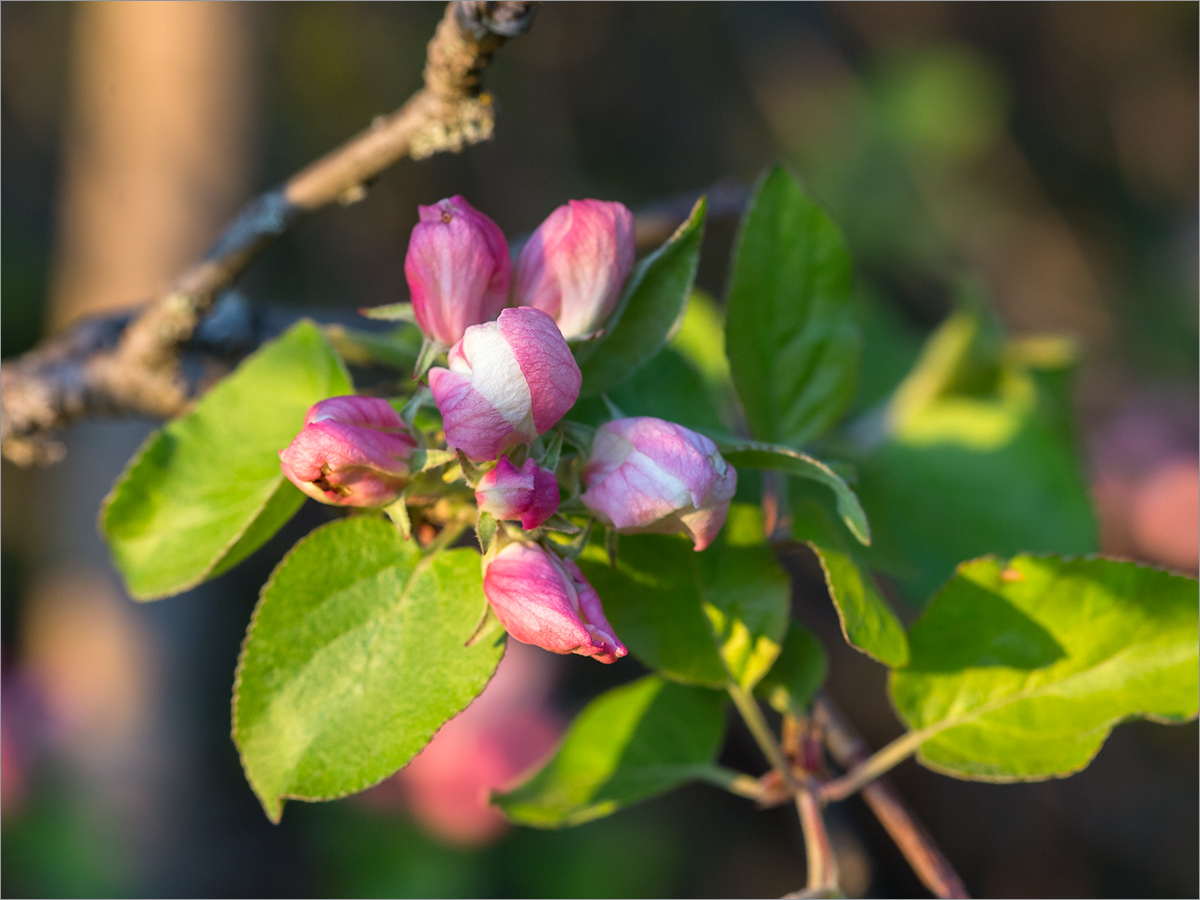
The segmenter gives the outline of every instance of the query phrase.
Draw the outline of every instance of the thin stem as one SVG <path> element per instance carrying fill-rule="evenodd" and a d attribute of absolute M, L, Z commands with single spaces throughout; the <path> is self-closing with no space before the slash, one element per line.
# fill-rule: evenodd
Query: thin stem
<path fill-rule="evenodd" d="M 765 719 L 757 702 L 749 692 L 730 681 L 726 686 L 728 692 L 749 730 L 772 767 L 777 770 L 784 779 L 790 793 L 797 793 L 802 787 L 793 774 L 780 745 Z"/>
<path fill-rule="evenodd" d="M 808 878 L 806 893 L 835 891 L 837 887 L 837 866 L 821 813 L 816 781 L 810 777 L 801 782 L 791 768 L 780 744 L 771 730 L 752 694 L 730 681 L 726 689 L 754 738 L 768 760 L 784 781 L 790 794 L 794 797 L 804 837 Z"/>
<path fill-rule="evenodd" d="M 795 801 L 804 835 L 808 873 L 806 891 L 811 894 L 836 890 L 838 883 L 838 875 L 836 861 L 821 812 L 821 806 L 815 792 L 816 784 L 810 779 L 796 794 Z"/>
<path fill-rule="evenodd" d="M 820 797 L 823 802 L 835 802 L 849 797 L 875 780 L 912 755 L 930 735 L 922 731 L 906 733 L 861 762 L 845 774 L 820 786 Z"/>
<path fill-rule="evenodd" d="M 863 799 L 889 834 L 924 884 L 938 898 L 965 898 L 969 896 L 962 880 L 927 832 L 887 781 L 881 779 L 863 787 Z M 828 697 L 821 695 L 814 701 L 814 716 L 821 725 L 830 754 L 843 768 L 853 768 L 868 758 L 868 748 Z"/>
<path fill-rule="evenodd" d="M 765 792 L 760 781 L 749 775 L 725 768 L 718 765 L 698 767 L 693 774 L 696 779 L 728 791 L 736 795 L 759 802 L 765 798 Z"/>

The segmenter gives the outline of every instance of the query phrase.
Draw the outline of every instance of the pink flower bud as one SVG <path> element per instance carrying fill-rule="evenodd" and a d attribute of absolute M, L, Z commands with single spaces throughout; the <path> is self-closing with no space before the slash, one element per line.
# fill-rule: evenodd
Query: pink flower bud
<path fill-rule="evenodd" d="M 280 451 L 281 467 L 285 476 L 310 497 L 326 504 L 363 507 L 384 505 L 394 499 L 406 483 L 409 473 L 408 460 L 416 445 L 415 439 L 396 411 L 383 399 L 344 395 L 322 401 L 309 408 L 303 429 L 285 450 Z"/>
<path fill-rule="evenodd" d="M 548 519 L 558 509 L 559 493 L 557 480 L 554 473 L 538 465 L 530 458 L 518 470 L 506 456 L 502 456 L 495 467 L 480 479 L 475 494 L 479 509 L 501 520 L 519 519 L 523 529 L 536 528 Z"/>
<path fill-rule="evenodd" d="M 554 426 L 575 403 L 581 386 L 581 374 L 567 344 L 550 316 L 533 308 L 512 308 L 504 310 L 496 321 L 470 327 L 449 353 L 449 369 L 437 367 L 429 371 L 429 385 L 442 416 L 447 443 L 474 461 L 494 460 L 503 452 L 530 441 Z"/>
<path fill-rule="evenodd" d="M 508 245 L 500 229 L 490 218 L 476 210 L 461 196 L 455 196 L 431 206 L 419 206 L 420 221 L 413 229 L 405 261 L 405 274 L 410 290 L 414 316 L 424 334 L 449 346 L 461 339 L 467 327 L 493 320 L 506 305 L 510 281 L 510 263 Z"/>
<path fill-rule="evenodd" d="M 520 304 L 537 308 L 553 316 L 565 337 L 574 338 L 595 330 L 605 322 L 617 305 L 624 283 L 633 267 L 635 258 L 634 223 L 632 213 L 623 204 L 589 199 L 570 201 L 552 212 L 523 247 L 515 263 L 515 295 Z"/>
<path fill-rule="evenodd" d="M 685 532 L 693 538 L 695 550 L 702 550 L 712 542 L 723 525 L 736 487 L 736 470 L 724 460 L 713 441 L 682 426 L 649 416 L 610 421 L 598 429 L 589 460 L 582 472 L 586 490 L 581 499 L 598 518 L 623 533 L 653 532 L 662 533 Z"/>
<path fill-rule="evenodd" d="M 487 565 L 484 578 L 484 593 L 500 621 L 513 638 L 561 654 L 573 653 L 593 657 L 601 663 L 610 663 L 627 654 L 627 649 L 616 637 L 602 610 L 600 599 L 573 561 L 563 560 L 539 547 L 513 543 L 504 548 Z"/>

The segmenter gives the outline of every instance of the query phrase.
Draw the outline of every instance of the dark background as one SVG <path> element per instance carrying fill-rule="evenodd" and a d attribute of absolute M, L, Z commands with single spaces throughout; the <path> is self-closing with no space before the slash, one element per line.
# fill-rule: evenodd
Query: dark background
<path fill-rule="evenodd" d="M 544 5 L 530 33 L 502 49 L 486 76 L 501 113 L 494 142 L 388 171 L 360 204 L 328 211 L 281 239 L 238 286 L 257 305 L 349 310 L 404 299 L 403 255 L 418 205 L 460 192 L 515 236 L 572 196 L 622 200 L 634 210 L 718 184 L 749 185 L 766 164 L 786 162 L 843 226 L 860 271 L 885 288 L 898 346 L 925 334 L 949 309 L 950 286 L 964 271 L 977 274 L 1012 331 L 1068 333 L 1085 352 L 1076 395 L 1085 464 L 1101 518 L 1104 550 L 1195 574 L 1197 566 L 1197 5 L 1144 3 L 942 4 L 569 4 Z M 67 462 L 33 473 L 3 465 L 3 890 L 4 895 L 777 896 L 804 884 L 799 827 L 787 809 L 756 813 L 748 803 L 699 786 L 565 833 L 515 830 L 485 846 L 465 847 L 435 836 L 392 795 L 289 807 L 281 827 L 268 825 L 243 778 L 228 731 L 228 695 L 239 645 L 259 586 L 277 557 L 322 515 L 312 508 L 235 572 L 179 598 L 143 606 L 125 599 L 93 527 L 101 499 L 151 424 L 86 423 L 69 432 Z M 0 8 L 2 352 L 8 358 L 73 318 L 149 298 L 206 245 L 240 204 L 398 105 L 419 86 L 424 46 L 443 10 L 439 4 L 112 4 L 4 3 Z M 978 896 L 1193 896 L 1197 895 L 1197 730 L 1136 723 L 1120 727 L 1085 774 L 1048 784 L 1000 786 L 956 782 L 905 763 L 893 779 Z M 847 894 L 920 895 L 922 889 L 858 799 L 829 813 Z M 875 747 L 899 733 L 883 692 L 883 669 L 844 647 L 826 605 L 802 608 L 832 653 L 831 692 Z M 554 705 L 566 716 L 617 675 L 577 658 L 553 661 Z M 734 222 L 714 221 L 706 239 L 700 287 L 719 298 Z M 734 728 L 724 762 L 756 772 L 763 767 L 748 737 Z M 811 559 L 794 557 L 798 604 L 816 590 Z"/>

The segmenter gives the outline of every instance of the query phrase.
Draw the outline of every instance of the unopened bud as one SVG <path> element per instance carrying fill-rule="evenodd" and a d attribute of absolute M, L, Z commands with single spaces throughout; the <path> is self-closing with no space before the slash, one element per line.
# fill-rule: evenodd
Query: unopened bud
<path fill-rule="evenodd" d="M 321 502 L 333 505 L 366 507 L 383 505 L 396 498 L 406 483 L 410 472 L 408 461 L 417 444 L 411 432 L 391 405 L 383 399 L 352 396 L 342 396 L 321 401 L 308 410 L 303 428 L 289 446 L 280 452 L 281 468 L 286 477 L 307 495 Z"/>
<path fill-rule="evenodd" d="M 482 476 L 476 488 L 475 496 L 480 511 L 489 513 L 499 520 L 520 520 L 523 529 L 536 528 L 547 520 L 558 509 L 559 493 L 557 480 L 554 473 L 537 465 L 533 459 L 528 459 L 518 470 L 506 456 L 501 456 L 494 468 Z"/>
<path fill-rule="evenodd" d="M 442 415 L 447 444 L 476 462 L 495 459 L 503 452 L 533 440 L 556 424 L 578 399 L 582 376 L 567 344 L 550 316 L 533 308 L 505 308 L 496 321 L 470 327 L 449 353 L 449 369 L 437 367 L 429 371 L 429 387 Z"/>
<path fill-rule="evenodd" d="M 685 532 L 691 536 L 697 552 L 711 544 L 723 525 L 736 487 L 736 470 L 723 459 L 714 441 L 680 425 L 649 416 L 611 421 L 598 428 L 590 455 L 582 475 L 587 489 L 580 499 L 599 519 L 622 533 L 656 532 L 661 533 Z"/>
<path fill-rule="evenodd" d="M 572 653 L 591 657 L 602 663 L 612 663 L 627 653 L 627 649 L 616 637 L 604 614 L 599 597 L 573 561 L 561 559 L 540 547 L 513 543 L 504 548 L 487 565 L 484 578 L 485 594 L 495 613 L 510 635 L 517 640 L 560 654 Z"/>
<path fill-rule="evenodd" d="M 494 320 L 506 305 L 510 282 L 510 262 L 508 245 L 501 230 L 490 218 L 476 210 L 461 196 L 455 196 L 431 206 L 419 206 L 420 221 L 413 229 L 405 261 L 405 274 L 410 290 L 414 316 L 424 335 L 450 346 L 461 339 L 467 327 Z"/>
<path fill-rule="evenodd" d="M 634 223 L 632 213 L 621 203 L 588 199 L 570 201 L 552 212 L 523 247 L 514 266 L 514 292 L 517 303 L 539 309 L 553 317 L 566 338 L 575 338 L 596 330 L 609 318 L 618 303 L 624 283 L 632 270 L 635 258 Z"/>

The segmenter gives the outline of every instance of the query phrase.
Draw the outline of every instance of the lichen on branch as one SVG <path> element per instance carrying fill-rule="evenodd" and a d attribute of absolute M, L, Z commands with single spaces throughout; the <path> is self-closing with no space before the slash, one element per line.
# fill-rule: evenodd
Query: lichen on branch
<path fill-rule="evenodd" d="M 332 204 L 361 199 L 370 180 L 402 158 L 422 159 L 439 152 L 456 152 L 493 136 L 495 104 L 482 89 L 481 74 L 500 45 L 530 28 L 537 4 L 526 0 L 454 0 L 448 6 L 427 49 L 423 87 L 403 105 L 272 190 L 252 199 L 218 238 L 204 258 L 186 269 L 165 293 L 132 313 L 83 322 L 0 367 L 0 455 L 20 465 L 56 462 L 65 452 L 52 434 L 75 420 L 98 415 L 138 414 L 164 418 L 182 411 L 196 389 L 184 375 L 179 355 L 222 291 L 229 288 L 263 250 L 304 216 Z"/>

